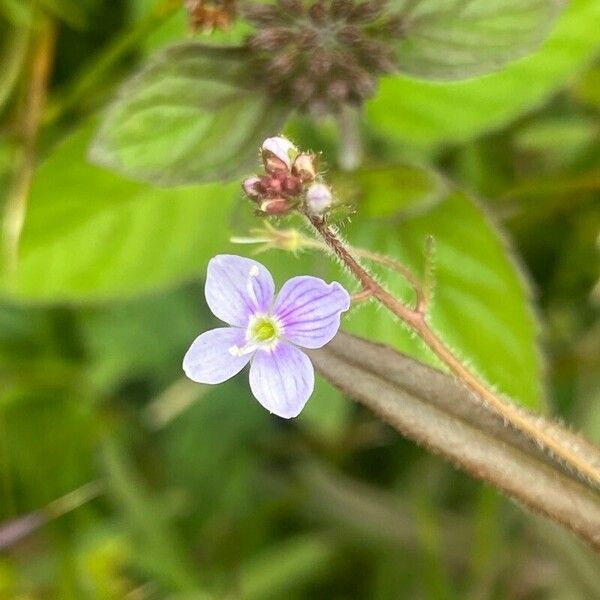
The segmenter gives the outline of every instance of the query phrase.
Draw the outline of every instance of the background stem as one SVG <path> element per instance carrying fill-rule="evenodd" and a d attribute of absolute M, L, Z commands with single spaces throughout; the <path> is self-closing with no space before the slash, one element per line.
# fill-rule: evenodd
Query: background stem
<path fill-rule="evenodd" d="M 357 168 L 362 162 L 363 154 L 360 127 L 360 113 L 358 109 L 344 105 L 337 116 L 340 139 L 338 154 L 338 163 L 341 170 L 346 171 L 351 171 Z"/>
<path fill-rule="evenodd" d="M 31 69 L 25 101 L 21 111 L 19 124 L 20 146 L 20 158 L 17 162 L 6 200 L 3 225 L 4 233 L 4 247 L 5 263 L 9 272 L 13 272 L 17 269 L 19 243 L 25 218 L 30 187 L 34 169 L 38 133 L 44 105 L 46 100 L 48 83 L 53 61 L 56 32 L 55 24 L 49 19 L 42 17 L 39 23 L 39 28 L 34 39 L 31 64 Z"/>

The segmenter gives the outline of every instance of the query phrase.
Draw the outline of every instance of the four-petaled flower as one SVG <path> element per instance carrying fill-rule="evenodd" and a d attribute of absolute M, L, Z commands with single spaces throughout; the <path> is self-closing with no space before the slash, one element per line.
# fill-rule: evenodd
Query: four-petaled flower
<path fill-rule="evenodd" d="M 231 378 L 250 362 L 250 387 L 257 400 L 269 411 L 283 418 L 292 418 L 299 414 L 314 389 L 314 369 L 308 357 L 298 346 L 310 349 L 320 348 L 329 342 L 338 331 L 341 313 L 349 309 L 351 296 L 338 282 L 327 283 L 313 276 L 299 276 L 288 279 L 275 299 L 273 278 L 264 266 L 251 259 L 229 255 L 219 255 L 209 261 L 205 290 L 207 303 L 212 313 L 230 326 L 207 331 L 196 338 L 184 357 L 183 368 L 189 378 L 199 383 L 216 384 Z"/>

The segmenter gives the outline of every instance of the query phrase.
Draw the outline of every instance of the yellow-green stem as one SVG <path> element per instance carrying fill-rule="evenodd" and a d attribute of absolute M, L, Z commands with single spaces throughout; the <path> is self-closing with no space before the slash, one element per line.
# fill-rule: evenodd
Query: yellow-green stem
<path fill-rule="evenodd" d="M 25 100 L 21 113 L 20 124 L 21 149 L 20 155 L 6 199 L 3 224 L 5 263 L 9 272 L 14 272 L 17 268 L 19 243 L 26 213 L 28 197 L 35 164 L 36 148 L 40 123 L 47 92 L 47 87 L 53 60 L 56 32 L 56 27 L 49 19 L 41 18 L 39 29 L 33 45 L 30 77 Z"/>

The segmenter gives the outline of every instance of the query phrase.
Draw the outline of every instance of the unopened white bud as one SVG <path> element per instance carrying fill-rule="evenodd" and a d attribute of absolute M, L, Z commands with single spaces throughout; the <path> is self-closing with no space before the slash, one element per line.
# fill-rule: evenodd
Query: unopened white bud
<path fill-rule="evenodd" d="M 290 170 L 293 161 L 297 155 L 298 151 L 295 145 L 285 137 L 280 136 L 268 138 L 263 142 L 261 150 L 265 167 L 268 171 L 273 169 L 278 170 L 285 169 Z"/>
<path fill-rule="evenodd" d="M 331 206 L 333 202 L 333 196 L 331 190 L 327 185 L 320 183 L 314 183 L 308 188 L 305 200 L 307 208 L 310 214 L 317 216 L 323 215 Z"/>

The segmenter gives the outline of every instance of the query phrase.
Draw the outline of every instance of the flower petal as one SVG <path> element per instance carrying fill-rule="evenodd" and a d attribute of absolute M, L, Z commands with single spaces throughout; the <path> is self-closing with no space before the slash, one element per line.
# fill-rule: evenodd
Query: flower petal
<path fill-rule="evenodd" d="M 320 348 L 330 341 L 338 331 L 340 323 L 340 314 L 348 309 L 350 305 L 350 297 L 347 291 L 337 282 L 327 283 L 321 279 L 309 276 L 301 276 L 290 279 L 285 283 L 277 297 L 274 309 L 274 313 L 283 325 L 283 337 L 294 343 L 307 348 Z"/>
<path fill-rule="evenodd" d="M 261 149 L 263 156 L 266 154 L 271 155 L 278 159 L 287 169 L 291 168 L 292 161 L 298 153 L 296 146 L 291 141 L 284 137 L 280 136 L 268 138 L 263 142 Z"/>
<path fill-rule="evenodd" d="M 243 329 L 227 327 L 214 329 L 204 333 L 195 339 L 186 354 L 183 361 L 183 368 L 188 378 L 199 383 L 210 384 L 222 383 L 235 375 L 250 361 L 252 354 L 248 353 L 241 356 L 232 354 L 229 350 L 235 346 L 242 347 L 245 343 L 245 333 Z"/>
<path fill-rule="evenodd" d="M 283 418 L 291 418 L 296 416 L 300 413 L 314 389 L 314 369 L 308 357 L 299 349 L 284 342 L 279 342 L 272 351 L 258 350 L 254 356 L 250 370 L 250 384 L 252 392 L 262 406 L 271 412 Z"/>
<path fill-rule="evenodd" d="M 322 183 L 313 183 L 307 190 L 305 198 L 305 203 L 311 215 L 320 216 L 332 206 L 333 196 L 330 187 Z"/>
<path fill-rule="evenodd" d="M 231 255 L 219 255 L 209 260 L 205 290 L 205 294 L 208 305 L 214 315 L 228 324 L 245 328 L 254 313 L 267 313 L 272 305 L 274 294 L 274 284 L 271 274 L 263 265 L 254 260 L 243 257 Z"/>

